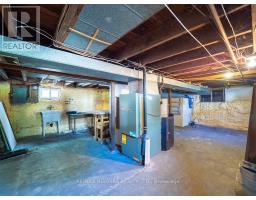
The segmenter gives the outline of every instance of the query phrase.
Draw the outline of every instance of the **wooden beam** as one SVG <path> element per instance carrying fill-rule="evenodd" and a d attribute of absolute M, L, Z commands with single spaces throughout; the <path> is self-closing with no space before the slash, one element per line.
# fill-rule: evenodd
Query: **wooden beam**
<path fill-rule="evenodd" d="M 93 42 L 96 38 L 100 30 L 101 29 L 97 28 L 89 42 L 86 48 L 86 50 L 87 52 L 90 48 Z"/>
<path fill-rule="evenodd" d="M 231 59 L 232 59 L 234 64 L 237 65 L 238 63 L 237 57 L 236 57 L 235 53 L 234 53 L 228 38 L 225 30 L 223 25 L 221 21 L 218 13 L 215 7 L 215 5 L 211 4 L 210 3 L 209 8 L 210 10 L 214 20 L 215 24 L 219 31 L 222 36 L 224 43 L 230 55 Z"/>
<path fill-rule="evenodd" d="M 198 49 L 202 48 L 191 36 L 187 34 L 176 39 L 165 43 L 133 58 L 131 59 L 137 62 L 147 65 L 154 62 L 162 60 L 166 58 L 181 54 L 189 51 Z M 218 31 L 213 29 L 211 25 L 208 25 L 203 28 L 195 31 L 194 30 L 193 35 L 198 38 L 201 43 L 206 46 L 223 41 L 219 35 L 218 36 Z M 238 21 L 243 21 L 243 24 L 237 23 L 233 24 L 234 29 L 240 32 L 249 31 L 247 30 L 252 28 L 250 24 L 247 19 L 250 19 L 250 12 L 245 12 L 241 13 L 236 13 L 231 16 L 233 20 Z M 229 37 L 233 35 L 232 30 L 226 30 Z M 227 26 L 227 21 L 226 23 L 223 19 L 223 23 Z"/>
<path fill-rule="evenodd" d="M 160 26 L 142 36 L 126 45 L 126 47 L 117 52 L 109 56 L 119 60 L 124 60 L 132 57 L 159 46 L 165 43 L 182 36 L 186 35 L 187 33 L 176 21 L 172 19 L 169 23 L 167 22 L 164 26 L 160 25 Z M 181 20 L 187 27 L 191 31 L 195 31 L 209 24 L 209 21 L 202 16 L 199 12 L 195 12 L 188 14 L 187 12 L 179 16 Z M 249 5 L 243 5 L 232 9 L 227 12 L 230 14 L 236 12 L 241 9 Z"/>
<path fill-rule="evenodd" d="M 178 71 L 190 70 L 194 68 L 197 68 L 204 65 L 217 64 L 210 56 L 206 56 L 208 57 L 203 57 L 196 59 L 192 60 L 188 62 L 183 63 L 175 65 L 169 66 L 165 68 L 162 68 L 160 69 L 170 73 L 174 73 Z M 218 60 L 223 63 L 230 61 L 231 63 L 231 61 L 227 52 L 220 52 L 222 53 L 213 54 L 214 57 Z M 239 50 L 243 49 L 247 49 L 252 47 L 252 45 L 246 45 L 246 46 L 239 48 Z"/>
<path fill-rule="evenodd" d="M 195 67 L 198 67 L 206 65 L 216 64 L 216 60 L 215 62 L 211 57 L 207 57 L 202 59 L 193 61 L 188 63 L 175 65 L 176 66 L 169 67 L 163 70 L 169 73 L 175 73 L 175 71 L 179 70 L 183 70 L 188 69 L 188 70 Z M 228 55 L 222 54 L 224 55 L 219 55 L 215 56 L 216 59 L 223 63 L 229 62 L 229 58 Z"/>
<path fill-rule="evenodd" d="M 64 42 L 68 34 L 70 28 L 74 26 L 83 7 L 83 5 L 79 5 L 71 4 L 64 7 L 64 8 L 63 12 L 59 20 L 59 21 L 55 34 L 55 40 L 59 41 L 57 42 L 56 45 L 59 45 L 59 42 L 62 43 Z"/>
<path fill-rule="evenodd" d="M 166 58 L 162 60 L 152 63 L 148 64 L 147 66 L 154 69 L 163 69 L 167 67 L 170 67 L 175 65 L 182 64 L 197 60 L 208 57 L 210 57 L 208 53 L 202 48 L 200 48 L 198 49 L 192 50 L 175 56 Z M 217 55 L 224 54 L 223 47 L 222 43 L 218 42 L 210 45 L 207 45 L 207 49 L 212 53 L 210 54 Z M 238 39 L 240 38 L 243 40 L 250 38 L 251 30 L 246 30 L 248 31 L 244 31 L 236 35 Z M 244 47 L 249 48 L 247 47 L 249 46 L 243 45 L 243 47 L 240 47 L 239 50 L 244 49 Z M 233 41 L 233 36 L 231 36 L 229 37 L 230 41 L 232 39 Z"/>
<path fill-rule="evenodd" d="M 223 73 L 219 73 L 219 74 L 207 76 L 206 74 L 206 76 L 196 77 L 190 77 L 182 79 L 179 80 L 194 81 L 200 81 L 215 80 L 219 79 L 223 80 L 221 79 L 228 80 L 226 79 L 225 79 Z M 252 75 L 255 75 L 256 77 L 256 70 L 254 69 L 250 69 L 252 70 L 247 70 L 243 71 L 243 73 L 246 79 L 247 74 L 248 76 Z M 240 77 L 240 73 L 238 72 L 234 72 L 233 75 L 234 78 L 233 78 L 230 80 L 235 79 L 235 77 Z"/>
<path fill-rule="evenodd" d="M 124 60 L 141 53 L 145 51 L 149 50 L 162 44 L 186 34 L 186 32 L 182 27 L 181 28 L 173 18 L 172 20 L 168 21 L 166 25 L 164 27 L 161 25 L 153 30 L 149 32 L 128 44 L 126 46 L 123 50 L 117 52 L 112 56 L 116 59 L 120 60 Z M 183 17 L 182 18 L 185 24 L 190 24 L 188 28 L 192 31 L 202 27 L 207 23 L 207 20 L 199 13 L 193 13 L 193 20 L 191 20 L 192 16 L 192 14 L 187 12 L 185 12 Z"/>
<path fill-rule="evenodd" d="M 4 80 L 8 80 L 9 79 L 7 74 L 6 73 L 4 69 L 0 69 L 0 75 Z"/>
<path fill-rule="evenodd" d="M 111 82 L 112 80 L 105 79 L 92 77 L 88 76 L 80 75 L 76 74 L 72 74 L 56 71 L 45 70 L 34 68 L 23 66 L 14 65 L 8 64 L 1 64 L 0 62 L 0 69 L 8 69 L 17 70 L 21 70 L 21 67 L 23 71 L 28 72 L 40 74 L 52 75 L 66 77 L 73 78 L 77 78 L 87 80 L 93 80 L 107 82 Z M 117 83 L 123 83 L 125 82 L 117 81 Z"/>
<path fill-rule="evenodd" d="M 175 78 L 179 80 L 183 80 L 187 79 L 196 78 L 204 76 L 218 74 L 227 72 L 228 71 L 224 69 L 223 71 L 223 68 L 218 68 L 216 69 L 210 69 L 208 70 L 206 69 L 200 72 L 194 73 L 183 75 L 175 76 Z"/>
<path fill-rule="evenodd" d="M 256 4 L 252 4 L 251 6 L 251 10 L 252 24 L 252 28 L 253 44 L 253 50 L 255 54 L 256 52 Z"/>
<path fill-rule="evenodd" d="M 208 71 L 216 69 L 220 69 L 220 68 L 224 69 L 222 67 L 215 65 L 208 65 L 204 66 L 201 66 L 190 70 L 186 70 L 185 72 L 185 70 L 182 72 L 175 73 L 173 74 L 169 74 L 173 76 L 171 77 L 175 77 L 173 78 L 180 76 L 191 75 L 196 73 L 205 72 L 203 71 Z M 227 66 L 230 67 L 230 66 L 231 65 Z"/>
<path fill-rule="evenodd" d="M 97 38 L 81 32 L 72 28 L 69 28 L 68 30 L 79 35 L 87 38 L 91 40 L 96 41 L 103 44 L 107 45 L 111 45 L 111 43 L 105 41 L 100 39 L 97 39 Z"/>

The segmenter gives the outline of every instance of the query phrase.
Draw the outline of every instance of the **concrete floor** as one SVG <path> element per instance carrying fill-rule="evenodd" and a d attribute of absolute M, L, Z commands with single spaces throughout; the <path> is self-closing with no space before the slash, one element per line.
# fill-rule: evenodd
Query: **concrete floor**
<path fill-rule="evenodd" d="M 31 154 L 0 161 L 0 194 L 3 195 L 234 195 L 235 179 L 239 162 L 243 159 L 246 140 L 246 134 L 235 131 L 198 126 L 193 128 L 176 129 L 175 142 L 175 146 L 169 151 L 163 152 L 152 158 L 150 167 L 144 168 L 133 161 L 118 153 L 110 153 L 106 145 L 102 145 L 93 140 L 89 134 L 46 139 L 46 140 L 36 143 L 38 147 L 33 150 Z"/>

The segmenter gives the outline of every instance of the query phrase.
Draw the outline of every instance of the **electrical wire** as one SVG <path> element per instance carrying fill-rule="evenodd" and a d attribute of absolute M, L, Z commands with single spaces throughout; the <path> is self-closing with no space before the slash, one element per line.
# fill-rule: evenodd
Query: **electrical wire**
<path fill-rule="evenodd" d="M 127 67 L 127 66 L 121 63 L 120 62 L 120 61 L 113 59 L 104 57 L 100 55 L 94 55 L 88 51 L 79 49 L 67 44 L 61 42 L 56 40 L 46 31 L 42 30 L 42 29 L 31 26 L 23 22 L 18 20 L 12 16 L 11 16 L 13 20 L 22 24 L 22 26 L 18 26 L 18 28 L 26 27 L 31 29 L 53 42 L 53 44 L 55 47 L 70 51 L 73 53 L 75 53 L 82 56 L 99 60 L 107 62 L 109 62 L 120 65 L 120 66 L 128 68 Z M 158 75 L 160 74 L 161 75 L 165 74 L 167 72 L 163 72 L 160 70 L 155 69 L 147 66 L 147 69 L 154 71 L 153 74 Z M 140 71 L 141 69 L 142 71 L 143 66 L 133 61 L 127 60 L 129 62 L 133 64 L 136 70 Z M 156 73 L 156 71 L 158 72 L 160 73 Z"/>
<path fill-rule="evenodd" d="M 38 33 L 42 35 L 53 42 L 53 45 L 58 48 L 61 48 L 65 50 L 68 50 L 79 55 L 104 61 L 109 62 L 120 65 L 121 66 L 126 67 L 128 66 L 124 65 L 118 60 L 104 57 L 100 55 L 93 55 L 92 53 L 85 50 L 82 50 L 66 44 L 56 40 L 47 32 L 39 28 L 34 27 L 30 26 L 27 24 L 14 18 L 15 17 L 11 16 L 13 20 L 22 24 L 25 25 Z M 146 65 L 147 69 L 152 70 L 153 74 L 158 75 L 165 75 L 166 73 L 166 72 L 156 69 L 147 66 Z M 127 60 L 129 62 L 133 64 L 137 70 L 141 70 L 143 67 L 144 66 L 140 66 L 140 64 L 133 61 Z M 56 42 L 58 44 L 62 46 L 55 45 Z M 10 5 L 9 6 L 11 9 Z M 63 47 L 65 48 L 62 48 Z M 69 49 L 66 49 L 67 48 Z M 159 73 L 156 73 L 157 72 Z"/>
<path fill-rule="evenodd" d="M 195 5 L 192 5 L 196 10 L 197 11 L 204 17 L 206 18 L 211 26 L 222 40 L 224 41 L 224 39 L 217 29 L 215 25 L 213 24 L 212 19 L 208 16 Z M 236 47 L 231 44 L 229 45 L 235 50 L 237 55 L 238 55 L 237 52 L 238 51 Z"/>
<path fill-rule="evenodd" d="M 239 49 L 238 43 L 237 42 L 237 38 L 233 27 L 228 17 L 224 7 L 222 3 L 221 5 L 222 9 L 226 18 L 231 29 L 235 40 L 236 49 L 236 53 L 239 58 L 241 55 L 238 49 Z"/>
<path fill-rule="evenodd" d="M 52 41 L 54 46 L 58 48 L 62 48 L 63 49 L 80 55 L 86 57 L 104 61 L 114 63 L 124 67 L 129 67 L 123 64 L 118 60 L 107 58 L 100 55 L 94 55 L 90 52 L 76 48 L 72 46 L 56 40 L 47 32 L 39 28 L 34 27 L 30 26 L 27 24 L 16 19 L 12 16 L 13 20 L 25 25 L 38 33 L 42 35 L 51 41 Z M 133 64 L 136 69 L 136 70 L 140 71 L 144 67 L 148 67 L 146 68 L 153 71 L 153 74 L 160 76 L 169 78 L 171 74 L 167 74 L 167 72 L 157 69 L 151 68 L 147 66 L 143 66 L 136 62 L 129 60 L 125 60 Z M 199 44 L 203 46 L 203 47 L 207 52 L 216 62 L 221 63 L 221 65 L 230 71 L 230 69 L 228 68 L 219 61 L 213 56 L 210 53 L 195 37 L 191 35 L 191 36 L 199 42 Z"/>
<path fill-rule="evenodd" d="M 205 46 L 192 34 L 180 20 L 175 14 L 172 10 L 167 4 L 164 4 L 165 6 L 168 10 L 174 17 L 179 23 L 188 33 L 199 45 L 201 45 L 210 56 L 214 61 L 218 63 L 222 66 L 228 70 L 232 72 L 234 72 L 234 70 L 227 67 L 213 56 Z"/>

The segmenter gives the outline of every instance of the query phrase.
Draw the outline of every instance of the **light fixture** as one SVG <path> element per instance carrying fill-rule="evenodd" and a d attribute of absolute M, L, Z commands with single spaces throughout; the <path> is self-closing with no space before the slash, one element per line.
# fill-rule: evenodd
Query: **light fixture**
<path fill-rule="evenodd" d="M 256 67 L 256 56 L 253 56 L 246 58 L 247 63 L 246 61 L 246 67 L 250 69 Z"/>
<path fill-rule="evenodd" d="M 232 78 L 233 77 L 233 73 L 231 72 L 226 72 L 224 75 L 225 78 L 228 79 Z"/>

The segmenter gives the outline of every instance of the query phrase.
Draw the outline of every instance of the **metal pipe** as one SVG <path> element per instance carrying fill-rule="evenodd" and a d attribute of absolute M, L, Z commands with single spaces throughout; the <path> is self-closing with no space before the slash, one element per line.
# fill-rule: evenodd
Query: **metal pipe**
<path fill-rule="evenodd" d="M 109 90 L 110 92 L 110 115 L 109 117 L 110 121 L 109 125 L 111 138 L 111 151 L 115 151 L 116 149 L 116 94 L 115 89 L 116 87 L 115 82 L 111 82 Z"/>
<path fill-rule="evenodd" d="M 146 73 L 147 75 L 146 68 L 147 67 L 143 67 L 143 119 L 144 129 L 142 137 L 142 147 L 143 163 L 145 166 L 149 165 L 150 159 L 150 155 L 147 154 L 150 154 L 150 149 L 147 148 L 150 148 L 149 137 L 149 135 L 147 133 L 147 88 L 146 90 L 147 84 L 147 80 Z"/>
<path fill-rule="evenodd" d="M 216 9 L 214 5 L 212 4 L 210 4 L 209 7 L 212 14 L 214 18 L 215 23 L 223 38 L 225 44 L 233 61 L 236 66 L 238 63 L 237 59 L 232 49 L 227 36 L 223 26 Z"/>
<path fill-rule="evenodd" d="M 171 115 L 171 113 L 172 111 L 171 112 L 172 104 L 171 100 L 172 92 L 170 88 L 168 88 L 167 92 L 168 90 L 168 117 L 172 116 Z"/>
<path fill-rule="evenodd" d="M 147 87 L 146 80 L 147 82 L 146 77 L 146 69 L 144 66 L 143 71 L 143 109 L 144 113 L 143 111 L 144 117 L 143 121 L 144 123 L 144 133 L 146 136 L 147 132 L 147 113 L 146 115 L 147 111 L 147 103 L 146 99 L 147 95 L 146 92 L 147 94 L 146 85 Z"/>

